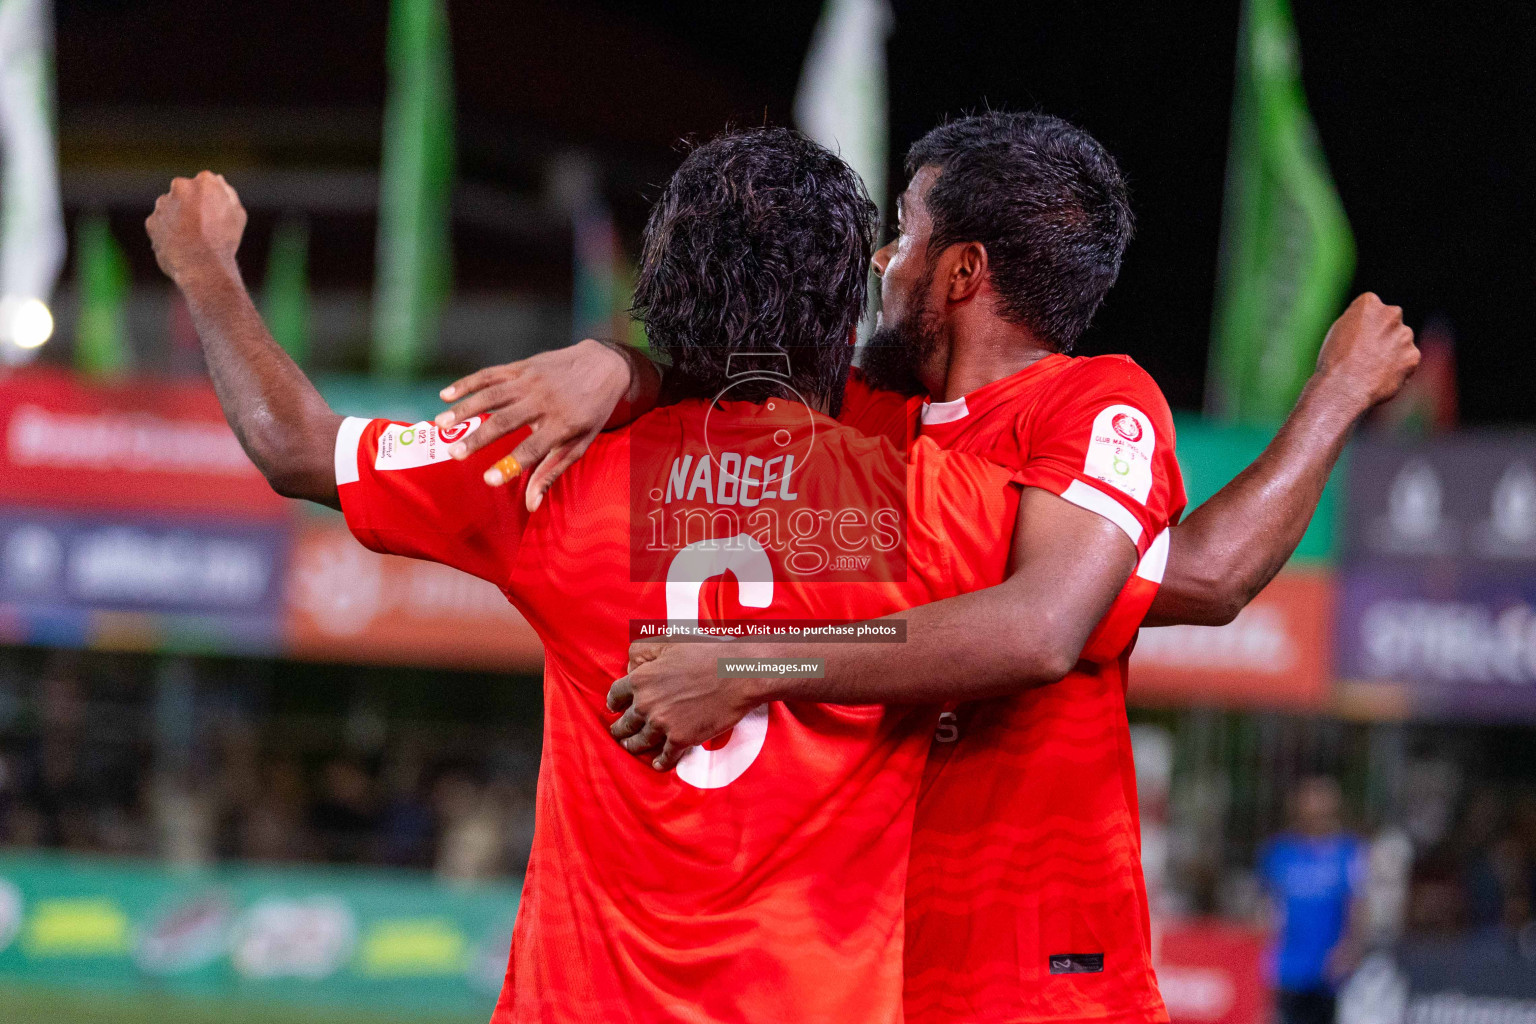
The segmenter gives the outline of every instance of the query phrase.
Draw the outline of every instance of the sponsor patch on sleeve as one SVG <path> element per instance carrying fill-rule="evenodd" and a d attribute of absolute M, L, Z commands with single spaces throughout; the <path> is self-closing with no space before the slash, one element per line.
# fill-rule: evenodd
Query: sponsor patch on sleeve
<path fill-rule="evenodd" d="M 477 416 L 445 430 L 440 430 L 435 424 L 424 421 L 409 425 L 392 425 L 380 433 L 374 465 L 375 470 L 396 470 L 412 468 L 450 460 L 449 450 L 452 445 L 474 431 L 482 423 L 482 418 Z"/>
<path fill-rule="evenodd" d="M 1152 485 L 1152 458 L 1155 446 L 1155 432 L 1149 417 L 1132 406 L 1119 404 L 1109 406 L 1099 412 L 1093 423 L 1083 470 L 1085 475 L 1113 486 L 1143 504 L 1148 500 Z"/>
<path fill-rule="evenodd" d="M 1152 428 L 1152 420 L 1142 411 L 1127 405 L 1110 405 L 1095 416 L 1091 435 L 1087 441 L 1087 456 L 1083 463 L 1083 473 L 1120 490 L 1144 504 L 1152 492 L 1152 451 L 1157 445 L 1157 435 Z"/>

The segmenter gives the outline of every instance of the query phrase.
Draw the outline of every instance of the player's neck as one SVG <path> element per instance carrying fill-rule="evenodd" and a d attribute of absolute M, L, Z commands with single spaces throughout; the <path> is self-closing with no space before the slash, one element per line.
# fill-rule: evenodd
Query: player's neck
<path fill-rule="evenodd" d="M 1015 374 L 1051 354 L 1051 350 L 1040 343 L 1028 328 L 989 316 L 983 322 L 954 325 L 944 351 L 944 362 L 937 380 L 924 381 L 934 401 L 954 401 L 996 381 Z"/>

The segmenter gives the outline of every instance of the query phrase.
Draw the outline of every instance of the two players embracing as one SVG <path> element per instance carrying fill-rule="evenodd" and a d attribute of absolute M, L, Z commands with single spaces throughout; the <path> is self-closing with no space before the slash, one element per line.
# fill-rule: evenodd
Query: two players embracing
<path fill-rule="evenodd" d="M 187 296 L 222 404 L 245 449 L 281 493 L 342 507 L 357 537 L 374 549 L 443 561 L 497 583 L 546 641 L 546 731 L 533 854 L 497 1020 L 1136 1021 L 1166 1019 L 1153 975 L 1125 707 L 1125 659 L 1140 624 L 1226 621 L 1277 572 L 1298 541 L 1353 421 L 1399 387 L 1418 359 L 1399 311 L 1365 295 L 1336 324 L 1299 406 L 1257 463 L 1185 520 L 1171 418 L 1155 383 L 1127 358 L 1068 355 L 1116 278 L 1132 226 L 1125 185 L 1111 157 L 1087 133 L 1042 114 L 985 114 L 936 128 L 911 151 L 897 239 L 873 254 L 884 310 L 860 374 L 848 375 L 873 241 L 874 209 L 857 178 L 838 158 L 792 132 L 769 129 L 723 135 L 688 154 L 648 222 L 635 305 L 666 373 L 630 353 L 587 345 L 467 380 L 439 424 L 394 424 L 337 417 L 265 331 L 234 264 L 245 216 L 232 189 L 214 174 L 175 182 L 147 224 L 161 265 Z M 765 464 L 810 423 L 816 439 L 793 484 L 772 491 L 784 511 L 893 510 L 905 540 L 853 579 L 802 572 L 761 533 L 704 537 L 658 557 L 635 540 L 679 459 L 714 460 L 722 450 Z M 719 679 L 712 645 L 631 645 L 634 619 L 860 620 L 887 615 L 905 619 L 905 644 L 732 645 L 732 655 L 824 659 L 824 679 Z M 780 353 L 784 369 L 739 386 L 730 355 Z M 507 450 L 534 471 L 492 488 Z M 711 514 L 708 490 L 676 499 Z M 552 388 L 529 386 L 558 366 Z"/>

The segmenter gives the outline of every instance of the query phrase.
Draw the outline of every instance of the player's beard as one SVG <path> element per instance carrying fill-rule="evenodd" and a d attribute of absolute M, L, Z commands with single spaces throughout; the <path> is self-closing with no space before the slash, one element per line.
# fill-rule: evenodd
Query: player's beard
<path fill-rule="evenodd" d="M 941 341 L 938 319 L 925 306 L 895 324 L 885 323 L 872 333 L 863 348 L 859 364 L 872 387 L 908 395 L 919 395 L 927 392 L 918 375 L 922 366 L 939 348 Z M 927 295 L 927 289 L 921 282 L 916 294 Z"/>

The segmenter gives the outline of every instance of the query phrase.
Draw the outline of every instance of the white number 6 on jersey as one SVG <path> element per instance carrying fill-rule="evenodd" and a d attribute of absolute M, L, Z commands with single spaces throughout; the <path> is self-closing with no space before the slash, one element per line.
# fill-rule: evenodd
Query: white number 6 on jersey
<path fill-rule="evenodd" d="M 744 533 L 733 537 L 692 543 L 680 550 L 669 565 L 666 586 L 667 619 L 697 624 L 699 617 L 699 596 L 706 580 L 729 572 L 737 581 L 741 605 L 764 609 L 771 604 L 774 586 L 771 563 L 759 542 Z M 768 707 L 760 706 L 748 713 L 735 727 L 726 743 L 713 751 L 700 746 L 693 747 L 677 762 L 676 773 L 685 782 L 702 790 L 724 787 L 739 778 L 759 755 L 765 741 L 768 724 Z"/>

